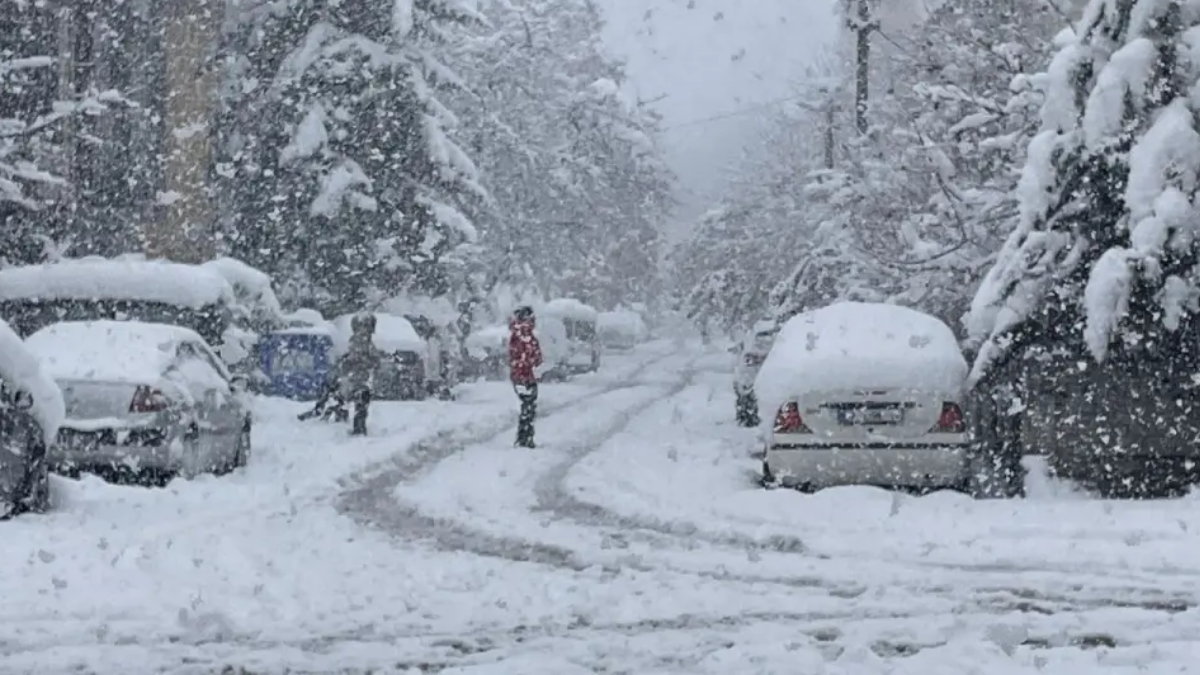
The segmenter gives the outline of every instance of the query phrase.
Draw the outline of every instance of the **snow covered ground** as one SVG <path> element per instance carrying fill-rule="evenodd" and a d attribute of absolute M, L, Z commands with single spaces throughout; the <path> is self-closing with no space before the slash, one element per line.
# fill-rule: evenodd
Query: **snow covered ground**
<path fill-rule="evenodd" d="M 6 545 L 0 551 L 0 673 L 214 673 L 229 665 L 252 673 L 433 672 L 476 675 L 687 674 L 1187 673 L 1200 671 L 1200 500 L 1130 503 L 1100 502 L 1039 480 L 1029 500 L 976 502 L 952 492 L 913 498 L 869 488 L 842 488 L 806 495 L 755 487 L 754 433 L 732 425 L 731 355 L 661 340 L 607 359 L 599 373 L 543 388 L 536 451 L 512 448 L 515 397 L 504 383 L 467 384 L 458 402 L 384 403 L 374 407 L 370 438 L 350 439 L 344 426 L 296 422 L 300 404 L 262 399 L 251 467 L 231 477 L 175 483 L 161 490 L 116 487 L 93 481 L 54 483 L 61 501 L 55 513 L 3 523 Z"/>

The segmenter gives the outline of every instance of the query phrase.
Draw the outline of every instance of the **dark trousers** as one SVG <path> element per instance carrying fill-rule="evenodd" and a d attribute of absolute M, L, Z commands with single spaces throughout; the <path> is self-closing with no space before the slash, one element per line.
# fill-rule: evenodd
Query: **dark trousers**
<path fill-rule="evenodd" d="M 298 416 L 301 421 L 307 420 L 320 416 L 327 420 L 331 417 L 340 422 L 345 422 L 348 416 L 345 409 L 346 403 L 341 394 L 339 385 L 336 380 L 330 379 L 325 385 L 320 396 L 312 409 Z"/>
<path fill-rule="evenodd" d="M 525 385 L 513 384 L 521 404 L 518 421 L 516 445 L 524 447 L 534 447 L 534 422 L 537 412 L 538 385 L 534 383 Z"/>
<path fill-rule="evenodd" d="M 354 411 L 351 434 L 355 435 L 364 435 L 367 433 L 366 426 L 367 418 L 372 395 L 369 387 L 356 392 L 352 397 L 354 404 Z"/>

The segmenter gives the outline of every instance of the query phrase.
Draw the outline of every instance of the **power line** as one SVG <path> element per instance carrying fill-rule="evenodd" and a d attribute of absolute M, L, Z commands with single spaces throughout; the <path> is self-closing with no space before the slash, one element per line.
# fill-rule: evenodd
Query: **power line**
<path fill-rule="evenodd" d="M 800 100 L 803 95 L 794 95 L 769 101 L 752 106 L 713 116 L 691 120 L 664 127 L 660 131 L 666 131 L 709 123 L 743 116 L 777 106 L 784 103 Z"/>

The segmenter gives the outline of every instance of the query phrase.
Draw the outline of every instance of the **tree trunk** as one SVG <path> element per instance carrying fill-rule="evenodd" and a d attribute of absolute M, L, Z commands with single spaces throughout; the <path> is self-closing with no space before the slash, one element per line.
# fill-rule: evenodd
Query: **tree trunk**
<path fill-rule="evenodd" d="M 857 0 L 857 15 L 854 23 L 856 32 L 855 122 L 859 133 L 865 133 L 868 127 L 867 120 L 868 97 L 869 91 L 869 64 L 870 48 L 869 37 L 874 26 L 872 19 L 868 0 Z"/>

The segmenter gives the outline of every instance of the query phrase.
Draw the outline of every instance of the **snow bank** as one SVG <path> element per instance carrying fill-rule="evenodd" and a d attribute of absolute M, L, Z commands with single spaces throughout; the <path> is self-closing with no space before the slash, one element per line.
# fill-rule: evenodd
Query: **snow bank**
<path fill-rule="evenodd" d="M 558 298 L 545 303 L 537 313 L 564 319 L 596 322 L 600 313 L 592 307 L 575 299 L 567 298 Z"/>
<path fill-rule="evenodd" d="M 138 322 L 98 320 L 82 322 L 65 322 L 50 325 L 32 334 L 26 341 L 27 348 L 42 364 L 49 376 L 57 380 L 86 380 L 129 383 L 154 383 L 158 381 L 173 357 L 173 345 L 182 341 L 204 341 L 193 330 L 171 325 Z"/>
<path fill-rule="evenodd" d="M 29 351 L 26 346 L 6 322 L 0 319 L 0 378 L 6 387 L 29 394 L 33 400 L 31 412 L 42 428 L 45 440 L 49 443 L 56 439 L 59 427 L 65 416 L 65 406 L 62 394 L 58 386 L 44 370 L 36 356 Z"/>
<path fill-rule="evenodd" d="M 792 317 L 782 328 L 756 380 L 756 391 L 765 411 L 773 411 L 786 402 L 806 393 L 822 391 L 838 391 L 877 387 L 956 393 L 963 388 L 967 372 L 966 363 L 952 331 L 938 319 L 912 309 L 886 304 L 842 302 Z M 765 423 L 770 423 L 773 415 L 763 415 Z"/>
<path fill-rule="evenodd" d="M 375 313 L 376 327 L 373 337 L 373 345 L 381 351 L 390 353 L 404 351 L 415 352 L 424 356 L 428 350 L 428 344 L 421 339 L 409 321 L 405 318 L 383 313 Z M 346 353 L 352 332 L 351 325 L 354 314 L 345 314 L 333 320 L 334 353 L 339 356 Z"/>
<path fill-rule="evenodd" d="M 162 261 L 93 259 L 67 260 L 57 263 L 0 269 L 0 300 L 43 299 L 87 299 L 100 298 L 157 302 L 196 309 L 213 304 L 235 304 L 234 290 L 224 277 L 207 267 Z"/>

